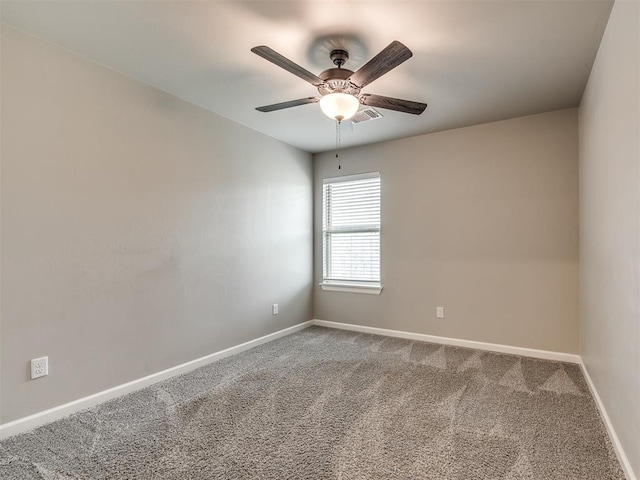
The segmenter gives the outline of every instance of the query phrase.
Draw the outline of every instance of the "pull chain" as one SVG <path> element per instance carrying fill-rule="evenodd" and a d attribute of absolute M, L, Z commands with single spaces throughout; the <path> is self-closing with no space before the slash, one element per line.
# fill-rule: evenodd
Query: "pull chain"
<path fill-rule="evenodd" d="M 341 125 L 341 121 L 336 119 L 336 158 L 338 162 L 338 167 L 339 171 L 341 169 L 341 165 L 339 153 L 340 148 L 341 144 L 341 131 L 340 127 Z"/>

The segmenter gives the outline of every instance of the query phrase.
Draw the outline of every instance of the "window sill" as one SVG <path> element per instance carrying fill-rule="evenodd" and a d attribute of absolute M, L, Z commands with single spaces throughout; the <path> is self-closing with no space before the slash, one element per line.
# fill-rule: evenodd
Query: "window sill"
<path fill-rule="evenodd" d="M 348 293 L 353 293 L 375 295 L 379 295 L 382 290 L 382 286 L 360 285 L 343 283 L 345 284 L 333 283 L 320 283 L 319 285 L 323 291 L 332 291 Z"/>

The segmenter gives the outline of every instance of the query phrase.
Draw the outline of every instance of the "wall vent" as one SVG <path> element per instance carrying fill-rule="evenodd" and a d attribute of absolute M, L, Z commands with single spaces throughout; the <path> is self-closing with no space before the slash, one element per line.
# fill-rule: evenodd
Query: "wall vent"
<path fill-rule="evenodd" d="M 357 112 L 351 119 L 352 124 L 356 124 L 376 119 L 384 117 L 378 111 L 373 108 L 367 108 Z"/>

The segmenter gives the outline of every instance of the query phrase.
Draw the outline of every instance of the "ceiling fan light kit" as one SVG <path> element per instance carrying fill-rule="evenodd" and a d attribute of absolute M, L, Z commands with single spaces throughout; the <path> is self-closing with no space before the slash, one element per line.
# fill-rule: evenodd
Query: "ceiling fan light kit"
<path fill-rule="evenodd" d="M 317 76 L 266 46 L 257 46 L 250 50 L 256 54 L 310 83 L 317 88 L 321 98 L 309 97 L 255 108 L 260 112 L 269 112 L 306 104 L 319 102 L 322 112 L 330 118 L 339 122 L 351 118 L 358 110 L 360 104 L 375 107 L 383 108 L 416 115 L 421 114 L 427 106 L 423 103 L 370 94 L 361 94 L 361 89 L 407 60 L 412 56 L 412 52 L 400 42 L 394 41 L 355 72 L 342 67 L 347 62 L 349 55 L 347 51 L 342 49 L 335 49 L 330 52 L 330 59 L 336 67 L 325 70 Z"/>
<path fill-rule="evenodd" d="M 357 97 L 350 94 L 337 92 L 327 94 L 322 97 L 319 102 L 320 107 L 323 113 L 330 118 L 334 119 L 339 122 L 350 119 L 358 111 L 360 103 Z"/>

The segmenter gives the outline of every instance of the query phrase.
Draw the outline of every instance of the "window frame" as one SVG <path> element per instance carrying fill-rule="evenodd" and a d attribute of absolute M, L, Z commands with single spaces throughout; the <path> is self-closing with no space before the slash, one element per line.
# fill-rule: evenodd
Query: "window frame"
<path fill-rule="evenodd" d="M 323 291 L 332 291 L 378 295 L 382 292 L 381 243 L 382 219 L 381 211 L 382 203 L 382 195 L 380 191 L 380 201 L 379 206 L 380 222 L 377 227 L 368 226 L 360 227 L 343 227 L 335 229 L 325 229 L 326 204 L 326 200 L 325 185 L 346 182 L 377 178 L 380 183 L 380 189 L 382 185 L 380 172 L 367 172 L 365 173 L 355 174 L 336 177 L 324 178 L 322 182 L 321 230 L 322 240 L 322 280 L 319 284 Z M 379 276 L 378 280 L 331 279 L 325 278 L 325 275 L 329 270 L 330 255 L 326 254 L 329 248 L 328 235 L 337 233 L 378 233 L 379 249 L 378 261 L 380 264 Z"/>

